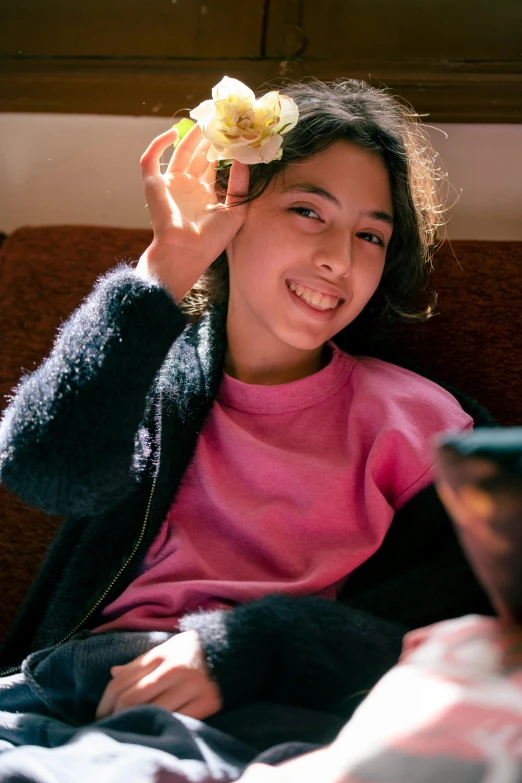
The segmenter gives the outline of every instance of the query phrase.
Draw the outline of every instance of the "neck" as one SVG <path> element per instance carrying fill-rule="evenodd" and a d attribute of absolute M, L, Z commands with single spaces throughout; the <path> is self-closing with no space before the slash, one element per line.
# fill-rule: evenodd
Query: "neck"
<path fill-rule="evenodd" d="M 232 318 L 229 311 L 227 322 L 227 350 L 225 362 L 225 372 L 234 378 L 245 383 L 260 385 L 278 385 L 302 379 L 316 373 L 329 362 L 329 350 L 322 345 L 312 350 L 297 349 L 285 343 L 272 334 L 254 332 L 240 327 L 236 319 Z"/>
<path fill-rule="evenodd" d="M 228 347 L 225 363 L 225 372 L 234 378 L 245 383 L 260 385 L 278 385 L 292 382 L 309 376 L 319 371 L 324 365 L 320 357 L 306 362 L 296 361 L 293 365 L 286 362 L 281 365 L 271 357 L 261 357 L 258 363 L 250 357 L 239 357 Z"/>

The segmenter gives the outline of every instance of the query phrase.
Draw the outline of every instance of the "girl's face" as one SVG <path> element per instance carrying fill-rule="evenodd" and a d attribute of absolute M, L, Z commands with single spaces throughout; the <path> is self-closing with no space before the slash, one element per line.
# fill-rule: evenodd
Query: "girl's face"
<path fill-rule="evenodd" d="M 245 223 L 227 249 L 230 274 L 229 317 L 264 344 L 266 350 L 287 347 L 307 351 L 316 349 L 350 323 L 362 310 L 378 287 L 383 271 L 387 247 L 393 231 L 393 208 L 387 171 L 378 157 L 348 142 L 338 141 L 332 147 L 301 162 L 288 165 L 267 192 L 249 204 Z"/>

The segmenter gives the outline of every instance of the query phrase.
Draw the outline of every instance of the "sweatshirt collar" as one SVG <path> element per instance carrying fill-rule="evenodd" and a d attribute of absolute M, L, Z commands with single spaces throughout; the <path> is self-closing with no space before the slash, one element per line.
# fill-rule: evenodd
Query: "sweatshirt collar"
<path fill-rule="evenodd" d="M 276 385 L 265 385 L 244 383 L 224 373 L 216 400 L 221 404 L 245 412 L 257 414 L 272 414 L 287 413 L 308 408 L 334 395 L 346 382 L 353 368 L 354 359 L 341 351 L 331 340 L 328 344 L 332 352 L 331 359 L 325 367 L 313 374 L 298 380 Z"/>

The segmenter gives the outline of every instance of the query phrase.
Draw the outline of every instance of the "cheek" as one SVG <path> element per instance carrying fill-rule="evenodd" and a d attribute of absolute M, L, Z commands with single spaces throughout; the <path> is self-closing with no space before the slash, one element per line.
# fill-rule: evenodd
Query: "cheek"
<path fill-rule="evenodd" d="M 250 286 L 259 286 L 264 289 L 282 272 L 288 252 L 288 244 L 280 234 L 265 225 L 250 225 L 240 232 L 231 244 L 229 255 L 229 266 L 231 278 L 235 279 L 239 287 Z"/>
<path fill-rule="evenodd" d="M 360 258 L 352 270 L 352 286 L 353 298 L 348 308 L 344 313 L 344 317 L 347 319 L 345 325 L 347 325 L 362 312 L 376 291 L 381 281 L 384 268 L 384 259 L 380 258 L 370 258 L 367 256 L 364 258 Z"/>
<path fill-rule="evenodd" d="M 382 257 L 366 258 L 361 260 L 358 277 L 360 294 L 370 298 L 378 287 L 382 279 L 385 263 L 385 259 Z"/>
<path fill-rule="evenodd" d="M 382 279 L 384 271 L 385 265 L 385 258 L 381 258 L 375 265 L 373 271 L 373 279 L 374 289 L 376 289 L 380 283 Z"/>

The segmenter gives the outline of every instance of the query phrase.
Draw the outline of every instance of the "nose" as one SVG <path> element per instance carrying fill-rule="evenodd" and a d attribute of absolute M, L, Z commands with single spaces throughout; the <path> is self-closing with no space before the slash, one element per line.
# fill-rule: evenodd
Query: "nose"
<path fill-rule="evenodd" d="M 314 254 L 314 262 L 319 269 L 328 270 L 337 276 L 342 277 L 350 275 L 352 266 L 352 251 L 350 239 L 346 234 L 339 233 L 334 236 L 331 236 L 327 239 L 323 236 Z"/>

